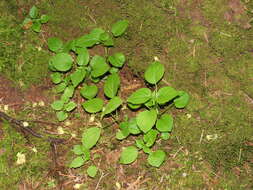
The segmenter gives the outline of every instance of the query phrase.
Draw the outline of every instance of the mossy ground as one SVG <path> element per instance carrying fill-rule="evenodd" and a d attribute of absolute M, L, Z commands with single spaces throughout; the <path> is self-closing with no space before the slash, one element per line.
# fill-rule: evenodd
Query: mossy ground
<path fill-rule="evenodd" d="M 106 175 L 101 181 L 100 185 L 101 189 L 117 189 L 116 182 L 120 183 L 124 190 L 127 183 L 131 184 L 136 182 L 140 189 L 253 189 L 253 151 L 252 147 L 253 137 L 253 84 L 253 28 L 249 27 L 253 16 L 253 1 L 225 0 L 155 0 L 151 1 L 141 0 L 136 1 L 128 0 L 90 0 L 86 1 L 76 0 L 36 1 L 40 11 L 51 16 L 50 22 L 44 26 L 43 31 L 38 34 L 28 31 L 23 31 L 20 24 L 34 1 L 22 0 L 17 4 L 13 1 L 0 1 L 0 44 L 0 68 L 2 74 L 25 88 L 43 81 L 48 75 L 47 60 L 50 55 L 46 48 L 45 39 L 50 36 L 57 36 L 66 41 L 80 36 L 94 27 L 110 28 L 111 24 L 122 18 L 129 19 L 130 25 L 127 34 L 122 38 L 117 40 L 117 45 L 128 57 L 128 66 L 139 76 L 156 55 L 166 67 L 165 81 L 178 89 L 184 90 L 191 94 L 191 100 L 186 109 L 178 111 L 172 110 L 175 120 L 175 126 L 171 139 L 163 145 L 168 154 L 168 158 L 165 164 L 159 169 L 150 168 L 146 163 L 144 154 L 133 166 L 120 166 L 114 163 L 111 154 L 115 157 L 123 144 L 111 140 L 114 135 L 113 131 L 107 131 L 100 143 L 104 148 L 100 156 L 93 160 Z M 47 154 L 47 145 L 42 145 L 38 155 L 30 153 L 22 138 L 4 124 L 4 134 L 0 145 L 6 147 L 1 156 L 1 174 L 6 173 L 5 178 L 0 177 L 1 190 L 22 181 L 40 181 L 48 167 L 49 159 L 43 159 Z M 18 167 L 14 166 L 15 156 L 19 151 L 31 154 L 29 162 L 24 166 Z M 99 180 L 98 176 L 94 180 L 86 179 L 86 185 L 93 190 Z M 51 180 L 43 181 L 43 189 L 50 188 L 47 184 Z M 73 155 L 67 153 L 66 164 L 70 161 Z M 75 171 L 83 175 L 83 168 Z M 17 114 L 27 117 L 25 112 Z M 76 129 L 77 133 L 83 130 Z"/>

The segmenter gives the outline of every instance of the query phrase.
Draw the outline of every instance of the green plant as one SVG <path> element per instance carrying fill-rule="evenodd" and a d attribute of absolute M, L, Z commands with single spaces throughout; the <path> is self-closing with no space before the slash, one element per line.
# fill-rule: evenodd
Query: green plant
<path fill-rule="evenodd" d="M 48 47 L 55 55 L 49 60 L 49 69 L 54 72 L 51 74 L 52 82 L 57 85 L 55 91 L 62 94 L 59 100 L 54 101 L 51 105 L 53 109 L 57 111 L 56 115 L 59 121 L 63 121 L 67 119 L 69 115 L 77 106 L 73 99 L 76 90 L 80 89 L 79 93 L 86 101 L 81 105 L 86 112 L 100 114 L 100 120 L 106 115 L 110 115 L 123 104 L 123 100 L 117 95 L 120 84 L 120 78 L 118 74 L 119 69 L 123 66 L 126 60 L 124 54 L 120 53 L 116 53 L 112 55 L 108 55 L 108 47 L 113 46 L 113 37 L 119 37 L 125 32 L 128 26 L 128 21 L 122 20 L 112 25 L 111 31 L 112 35 L 100 28 L 93 29 L 90 33 L 68 42 L 64 44 L 59 38 L 54 37 L 48 38 Z M 167 109 L 173 105 L 177 108 L 183 108 L 188 104 L 189 96 L 186 92 L 176 90 L 170 86 L 166 86 L 159 89 L 157 85 L 164 75 L 164 67 L 160 62 L 156 61 L 145 70 L 144 78 L 151 88 L 142 88 L 137 90 L 130 95 L 126 102 L 130 109 L 134 109 L 145 108 L 146 110 L 139 112 L 136 117 L 120 123 L 119 130 L 116 134 L 116 139 L 121 140 L 127 138 L 130 134 L 141 137 L 136 140 L 135 146 L 124 147 L 120 159 L 120 163 L 125 164 L 129 164 L 133 162 L 137 159 L 139 150 L 142 150 L 149 155 L 148 162 L 151 166 L 158 167 L 162 164 L 165 159 L 166 155 L 163 150 L 152 151 L 151 149 L 155 143 L 158 137 L 165 140 L 169 139 L 173 126 L 173 117 L 167 113 Z M 98 141 L 101 132 L 99 128 L 94 127 L 86 130 L 83 134 L 82 145 L 75 145 L 73 151 L 78 156 L 71 162 L 70 167 L 77 168 L 81 166 L 90 159 L 90 150 Z M 103 45 L 105 49 L 105 57 L 99 55 L 89 56 L 89 49 L 99 44 Z M 103 91 L 105 96 L 109 99 L 108 103 L 104 106 L 104 99 L 97 96 L 99 89 L 95 84 L 102 80 L 104 82 Z M 92 177 L 96 170 L 93 168 L 87 173 Z M 81 84 L 82 88 L 78 88 Z"/>
<path fill-rule="evenodd" d="M 120 79 L 117 72 L 124 64 L 126 60 L 124 54 L 119 52 L 112 55 L 108 55 L 108 48 L 114 45 L 113 37 L 119 37 L 124 33 L 128 25 L 128 21 L 122 20 L 114 24 L 111 29 L 112 34 L 109 33 L 100 28 L 95 28 L 88 34 L 82 36 L 77 39 L 68 42 L 64 44 L 59 38 L 54 37 L 48 38 L 48 47 L 55 55 L 49 60 L 49 69 L 54 72 L 51 75 L 52 82 L 57 85 L 55 89 L 56 93 L 63 93 L 60 99 L 53 102 L 51 107 L 58 112 L 56 114 L 59 121 L 63 121 L 67 119 L 69 115 L 77 106 L 75 102 L 71 100 L 73 97 L 76 89 L 81 85 L 82 85 L 79 92 L 82 97 L 87 100 L 82 105 L 84 110 L 89 113 L 97 113 L 102 111 L 101 117 L 102 117 L 116 110 L 123 102 L 117 95 L 120 84 Z M 100 98 L 96 97 L 99 89 L 95 84 L 104 79 L 104 95 L 110 99 L 102 112 L 104 105 L 104 100 Z M 89 49 L 99 44 L 103 45 L 105 49 L 105 56 L 98 55 L 90 56 Z"/>
<path fill-rule="evenodd" d="M 169 86 L 163 87 L 158 89 L 157 85 L 159 81 L 163 78 L 164 72 L 164 66 L 160 62 L 156 61 L 146 69 L 144 76 L 145 80 L 151 85 L 153 85 L 154 89 L 153 92 L 148 88 L 142 88 L 137 90 L 130 95 L 127 100 L 128 106 L 132 109 L 137 109 L 143 107 L 147 110 L 139 112 L 136 117 L 129 120 L 130 121 L 125 121 L 120 124 L 120 128 L 116 135 L 117 140 L 122 140 L 128 137 L 130 134 L 135 135 L 141 135 L 142 137 L 136 140 L 136 148 L 132 146 L 126 147 L 123 151 L 121 155 L 120 162 L 123 164 L 129 164 L 137 159 L 137 149 L 142 150 L 149 155 L 148 158 L 148 162 L 151 166 L 158 167 L 162 164 L 165 159 L 166 155 L 164 151 L 160 150 L 152 151 L 151 149 L 154 144 L 159 137 L 164 140 L 168 140 L 173 127 L 173 118 L 170 114 L 166 113 L 172 104 L 177 108 L 183 108 L 187 105 L 189 100 L 189 94 L 183 91 L 178 91 L 173 88 Z M 161 113 L 161 108 L 168 107 L 163 111 Z"/>
<path fill-rule="evenodd" d="M 27 29 L 31 28 L 34 32 L 40 32 L 41 30 L 41 25 L 47 23 L 49 20 L 49 16 L 44 14 L 40 16 L 39 15 L 39 11 L 37 7 L 35 6 L 34 6 L 30 9 L 29 14 L 29 16 L 25 18 L 22 25 L 23 27 L 23 29 Z"/>

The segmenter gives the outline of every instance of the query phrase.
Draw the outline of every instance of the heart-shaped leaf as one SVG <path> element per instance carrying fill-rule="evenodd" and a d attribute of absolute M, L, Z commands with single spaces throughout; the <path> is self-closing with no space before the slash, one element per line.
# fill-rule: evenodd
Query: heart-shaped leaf
<path fill-rule="evenodd" d="M 118 140 L 122 140 L 128 137 L 129 133 L 130 135 L 128 128 L 128 122 L 124 122 L 120 123 L 120 130 L 116 133 L 116 137 Z"/>
<path fill-rule="evenodd" d="M 122 53 L 116 53 L 113 55 L 108 57 L 108 59 L 112 66 L 113 65 L 115 67 L 121 68 L 124 64 L 126 60 L 124 54 Z"/>
<path fill-rule="evenodd" d="M 123 164 L 129 164 L 133 162 L 137 159 L 138 155 L 138 151 L 136 147 L 132 146 L 128 146 L 130 147 L 124 147 L 120 157 L 120 163 Z"/>
<path fill-rule="evenodd" d="M 96 85 L 92 85 L 88 86 L 90 85 L 85 85 L 85 86 L 81 88 L 80 92 L 82 97 L 86 98 L 87 99 L 91 99 L 95 97 L 97 95 L 98 91 L 98 87 Z"/>
<path fill-rule="evenodd" d="M 183 91 L 179 91 L 179 97 L 174 100 L 175 107 L 178 108 L 182 108 L 186 107 L 189 102 L 190 97 L 189 94 Z"/>
<path fill-rule="evenodd" d="M 60 83 L 62 80 L 62 75 L 60 73 L 56 72 L 54 74 L 53 72 L 50 76 L 52 80 L 53 83 L 56 84 Z"/>
<path fill-rule="evenodd" d="M 83 156 L 79 156 L 75 158 L 71 163 L 69 167 L 72 168 L 77 168 L 82 166 L 85 162 L 83 158 L 81 157 Z"/>
<path fill-rule="evenodd" d="M 106 63 L 106 62 L 105 58 L 104 58 L 100 56 L 95 55 L 91 60 L 90 64 L 92 69 L 91 74 L 92 77 L 95 78 L 99 77 L 105 74 L 110 68 Z"/>
<path fill-rule="evenodd" d="M 90 149 L 94 146 L 95 146 L 100 137 L 101 133 L 101 129 L 97 127 L 91 127 L 93 128 L 86 129 L 83 134 L 82 137 L 82 143 L 84 147 L 84 148 L 89 149 Z"/>
<path fill-rule="evenodd" d="M 58 111 L 63 109 L 64 103 L 64 101 L 58 100 L 54 101 L 51 105 L 51 106 L 53 109 Z"/>
<path fill-rule="evenodd" d="M 118 74 L 116 73 L 114 73 L 109 76 L 108 77 L 105 82 L 104 87 L 104 92 L 107 97 L 112 98 L 117 94 L 120 84 L 120 79 Z"/>
<path fill-rule="evenodd" d="M 36 19 L 38 16 L 38 12 L 39 14 L 38 8 L 35 6 L 34 6 L 30 9 L 29 14 L 29 16 L 34 19 Z"/>
<path fill-rule="evenodd" d="M 156 61 L 155 62 L 148 66 L 147 70 L 145 72 L 144 77 L 147 82 L 151 84 L 155 84 L 159 82 L 162 78 L 164 74 L 164 67 L 160 62 Z"/>
<path fill-rule="evenodd" d="M 77 57 L 77 64 L 80 66 L 84 66 L 88 65 L 89 61 L 89 53 L 87 49 L 88 48 L 81 48 L 81 51 L 80 49 Z"/>
<path fill-rule="evenodd" d="M 84 79 L 86 75 L 86 69 L 83 67 L 79 67 L 75 72 L 70 75 L 71 80 L 74 87 L 77 87 Z"/>
<path fill-rule="evenodd" d="M 140 89 L 139 89 L 130 95 L 131 96 L 127 99 L 127 103 L 128 102 L 132 104 L 142 104 L 146 102 L 151 99 L 152 95 L 152 93 L 150 89 L 146 88 L 142 88 Z"/>
<path fill-rule="evenodd" d="M 51 59 L 53 67 L 57 70 L 60 71 L 65 72 L 71 69 L 73 61 L 72 57 L 69 54 L 65 53 L 59 53 L 57 54 Z"/>
<path fill-rule="evenodd" d="M 94 178 L 96 176 L 98 169 L 95 165 L 92 165 L 88 167 L 87 172 L 88 176 Z"/>
<path fill-rule="evenodd" d="M 65 110 L 65 111 L 69 112 L 74 110 L 77 106 L 75 102 L 71 101 L 64 106 Z"/>
<path fill-rule="evenodd" d="M 48 38 L 48 46 L 49 50 L 54 51 L 52 52 L 57 52 L 63 47 L 63 43 L 62 40 L 56 37 L 50 37 L 52 38 Z"/>
<path fill-rule="evenodd" d="M 38 33 L 39 32 L 41 31 L 41 24 L 38 20 L 34 20 L 36 21 L 33 21 L 32 27 L 31 27 L 33 31 Z"/>
<path fill-rule="evenodd" d="M 66 112 L 62 111 L 56 113 L 57 118 L 59 121 L 63 121 L 67 119 L 68 118 L 68 114 Z"/>
<path fill-rule="evenodd" d="M 147 147 L 151 147 L 155 142 L 158 134 L 160 133 L 156 130 L 151 129 L 150 131 L 149 131 L 145 134 L 144 135 L 143 139 L 146 144 Z"/>
<path fill-rule="evenodd" d="M 139 128 L 137 124 L 137 122 L 136 118 L 131 118 L 128 123 L 128 129 L 131 134 L 136 135 L 141 133 L 141 130 Z"/>
<path fill-rule="evenodd" d="M 102 114 L 102 117 L 105 115 L 110 113 L 116 110 L 123 102 L 119 97 L 116 96 L 112 98 L 105 107 L 105 108 Z"/>
<path fill-rule="evenodd" d="M 154 125 L 156 121 L 157 117 L 157 115 L 156 110 L 149 110 L 151 111 L 146 110 L 146 111 L 141 112 L 137 115 L 136 120 L 137 118 L 137 124 L 141 130 L 145 133 L 147 133 Z"/>
<path fill-rule="evenodd" d="M 149 153 L 148 162 L 151 166 L 157 167 L 161 167 L 160 166 L 164 161 L 166 156 L 165 152 L 161 150 L 156 150 L 158 151 L 152 152 L 150 155 Z"/>
<path fill-rule="evenodd" d="M 160 119 L 157 120 L 156 124 L 156 128 L 161 132 L 171 132 L 173 127 L 173 117 L 171 115 L 167 114 L 163 114 Z"/>
<path fill-rule="evenodd" d="M 171 136 L 170 133 L 166 132 L 165 132 L 161 133 L 161 134 L 160 138 L 164 140 L 168 140 L 170 137 Z"/>
<path fill-rule="evenodd" d="M 41 15 L 40 20 L 41 23 L 44 24 L 48 22 L 50 18 L 49 16 L 44 14 L 45 15 Z"/>
<path fill-rule="evenodd" d="M 82 105 L 85 110 L 86 111 L 90 113 L 96 113 L 101 111 L 103 107 L 103 100 L 99 98 L 95 98 L 93 99 L 87 100 L 87 101 L 82 104 Z"/>
<path fill-rule="evenodd" d="M 128 26 L 129 22 L 126 20 L 121 20 L 112 25 L 112 29 L 111 30 L 112 34 L 116 37 L 121 36 L 126 30 Z"/>
<path fill-rule="evenodd" d="M 162 88 L 158 90 L 157 95 L 157 96 L 156 100 L 158 104 L 164 104 L 170 101 L 176 97 L 178 96 L 178 91 L 177 91 L 173 88 L 169 86 L 165 87 L 162 87 Z"/>

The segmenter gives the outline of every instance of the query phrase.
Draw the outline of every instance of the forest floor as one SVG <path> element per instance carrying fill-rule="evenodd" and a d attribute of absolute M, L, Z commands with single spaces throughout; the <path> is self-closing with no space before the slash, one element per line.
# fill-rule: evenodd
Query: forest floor
<path fill-rule="evenodd" d="M 6 121 L 0 121 L 0 189 L 27 190 L 74 189 L 76 184 L 83 184 L 79 189 L 124 190 L 197 190 L 253 190 L 253 48 L 253 1 L 243 0 L 134 0 L 35 0 L 0 1 L 0 110 L 17 119 L 31 121 L 33 130 L 66 139 L 65 143 L 57 146 L 57 156 L 53 155 L 50 145 L 41 139 L 30 136 L 29 141 Z M 175 125 L 170 140 L 160 143 L 167 154 L 167 159 L 160 168 L 149 167 L 146 162 L 146 155 L 142 154 L 132 165 L 119 165 L 118 160 L 122 147 L 133 143 L 130 139 L 120 142 L 115 139 L 116 125 L 105 129 L 97 146 L 92 150 L 95 155 L 91 162 L 98 166 L 99 174 L 93 179 L 86 175 L 86 165 L 77 169 L 71 169 L 67 166 L 74 159 L 73 145 L 80 143 L 80 137 L 90 116 L 78 108 L 67 122 L 58 122 L 50 104 L 58 97 L 52 90 L 54 86 L 49 77 L 48 62 L 51 55 L 47 47 L 47 37 L 58 37 L 65 41 L 81 36 L 97 26 L 108 30 L 113 22 L 122 19 L 129 19 L 129 26 L 126 35 L 116 41 L 116 47 L 127 56 L 127 62 L 120 74 L 124 88 L 120 88 L 120 93 L 124 99 L 135 90 L 144 86 L 143 71 L 157 56 L 166 67 L 166 74 L 161 85 L 168 84 L 180 90 L 187 91 L 191 97 L 189 105 L 185 109 L 172 111 Z M 40 12 L 50 16 L 50 21 L 43 25 L 40 33 L 22 29 L 21 24 L 33 5 L 37 6 Z M 18 152 L 26 155 L 26 163 L 20 165 L 16 164 Z M 59 125 L 64 130 L 64 134 L 59 135 Z M 57 167 L 54 167 L 53 157 L 57 160 Z"/>

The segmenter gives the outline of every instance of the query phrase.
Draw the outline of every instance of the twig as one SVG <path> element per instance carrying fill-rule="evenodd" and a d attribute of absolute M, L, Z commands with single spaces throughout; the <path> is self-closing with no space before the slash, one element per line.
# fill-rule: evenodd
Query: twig
<path fill-rule="evenodd" d="M 102 178 L 106 177 L 109 173 L 105 174 L 102 172 L 101 177 L 100 177 L 95 189 L 96 190 L 97 190 L 102 179 Z"/>

